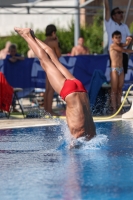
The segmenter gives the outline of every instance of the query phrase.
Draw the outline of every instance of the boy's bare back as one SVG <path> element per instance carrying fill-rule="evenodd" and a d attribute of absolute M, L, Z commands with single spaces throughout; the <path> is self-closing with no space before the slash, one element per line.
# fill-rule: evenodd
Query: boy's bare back
<path fill-rule="evenodd" d="M 48 45 L 52 50 L 53 48 L 53 50 L 56 54 L 58 58 L 61 56 L 61 52 L 59 47 L 58 40 L 55 38 L 56 39 L 52 38 L 46 38 L 44 41 L 45 44 Z"/>
<path fill-rule="evenodd" d="M 88 93 L 80 92 L 74 92 L 76 93 L 72 93 L 66 96 L 65 100 L 67 104 L 66 113 L 67 122 L 70 130 L 75 139 L 76 138 L 84 136 L 89 140 L 95 136 L 96 135 L 95 126 L 92 118 L 90 109 L 89 100 L 87 94 Z"/>

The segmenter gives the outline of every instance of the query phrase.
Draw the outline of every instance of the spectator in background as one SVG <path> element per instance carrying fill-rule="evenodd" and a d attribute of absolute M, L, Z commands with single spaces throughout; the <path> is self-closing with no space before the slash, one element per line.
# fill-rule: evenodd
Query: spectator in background
<path fill-rule="evenodd" d="M 84 45 L 84 38 L 82 37 L 81 36 L 78 40 L 78 45 L 72 48 L 71 52 L 71 56 L 83 55 L 90 54 L 90 53 L 89 49 L 85 46 Z"/>
<path fill-rule="evenodd" d="M 56 34 L 57 29 L 56 29 L 55 25 L 51 24 L 46 27 L 46 38 L 44 42 L 47 45 L 54 51 L 58 59 L 61 55 L 61 51 L 59 47 L 59 42 L 57 37 Z M 53 100 L 54 90 L 51 85 L 46 75 L 46 90 L 44 94 L 44 109 L 52 115 L 58 115 L 52 111 L 52 104 Z"/>
<path fill-rule="evenodd" d="M 39 95 L 37 99 L 38 103 L 40 107 L 44 107 L 44 93 L 45 89 L 37 88 L 35 88 L 35 93 L 36 91 Z M 30 58 L 36 58 L 37 57 L 33 51 L 28 44 L 29 49 L 27 53 L 27 57 Z M 33 99 L 33 102 L 30 98 L 30 101 L 34 104 L 35 103 Z"/>
<path fill-rule="evenodd" d="M 114 8 L 110 13 L 109 0 L 103 0 L 105 7 L 105 23 L 106 29 L 108 36 L 108 48 L 109 50 L 111 43 L 112 45 L 112 33 L 115 31 L 120 31 L 122 35 L 122 41 L 120 42 L 125 43 L 127 37 L 130 36 L 131 36 L 131 34 L 127 25 L 123 23 L 122 24 L 123 16 L 123 11 L 118 7 Z M 123 53 L 123 60 L 124 74 L 128 73 L 127 72 L 128 66 L 128 55 L 125 53 Z M 127 48 L 126 46 L 125 48 Z"/>
<path fill-rule="evenodd" d="M 24 60 L 24 56 L 23 58 L 20 54 L 17 53 L 17 48 L 15 44 L 11 44 L 9 48 L 9 53 L 6 57 L 6 60 L 7 58 L 10 62 L 14 63 L 20 60 L 20 61 Z M 16 102 L 14 101 L 12 102 L 13 112 L 20 112 L 15 108 L 16 106 Z"/>
<path fill-rule="evenodd" d="M 6 57 L 6 59 L 7 59 L 12 62 L 15 62 L 19 60 L 24 60 L 24 57 L 17 53 L 17 48 L 15 44 L 11 44 L 9 48 L 9 53 Z"/>
<path fill-rule="evenodd" d="M 129 53 L 133 53 L 133 50 L 128 49 L 124 49 L 124 47 L 129 45 L 132 39 L 131 37 L 127 37 L 126 43 L 121 43 L 121 32 L 119 31 L 115 31 L 114 33 L 113 31 L 112 38 L 113 44 L 110 45 L 110 50 L 109 50 L 111 61 L 111 102 L 113 110 L 113 113 L 115 113 L 119 108 L 121 104 L 122 89 L 124 82 L 124 78 L 123 61 L 123 52 Z"/>
<path fill-rule="evenodd" d="M 9 48 L 11 44 L 10 40 L 9 42 L 8 40 L 5 45 L 5 48 L 1 50 L 0 51 L 0 59 L 5 59 L 6 57 L 9 53 Z"/>
<path fill-rule="evenodd" d="M 27 53 L 27 57 L 30 58 L 35 58 L 36 56 L 32 49 L 31 49 L 28 45 L 29 49 Z"/>

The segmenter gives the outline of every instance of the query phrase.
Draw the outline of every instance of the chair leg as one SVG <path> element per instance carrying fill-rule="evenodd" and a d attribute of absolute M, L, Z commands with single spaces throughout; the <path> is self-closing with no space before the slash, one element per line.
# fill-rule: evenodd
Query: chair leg
<path fill-rule="evenodd" d="M 19 106 L 24 117 L 25 119 L 25 116 L 21 103 L 20 103 L 16 92 L 14 92 L 13 102 L 17 102 L 16 101 L 18 102 L 14 104 L 16 105 L 20 105 Z"/>
<path fill-rule="evenodd" d="M 4 117 L 7 116 L 5 117 L 9 119 L 9 115 L 10 117 L 9 112 L 1 111 L 0 109 L 0 116 L 1 114 L 3 118 Z M 1 115 L 0 117 L 1 119 Z"/>
<path fill-rule="evenodd" d="M 6 113 L 5 114 L 8 119 L 10 118 L 10 112 Z"/>

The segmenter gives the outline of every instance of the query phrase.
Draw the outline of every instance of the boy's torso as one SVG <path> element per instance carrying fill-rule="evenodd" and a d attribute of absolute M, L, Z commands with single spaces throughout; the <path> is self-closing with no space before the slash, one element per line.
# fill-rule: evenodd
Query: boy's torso
<path fill-rule="evenodd" d="M 117 68 L 118 67 L 123 67 L 123 53 L 119 51 L 115 50 L 111 47 L 110 48 L 110 52 L 109 50 L 111 61 L 111 67 Z"/>

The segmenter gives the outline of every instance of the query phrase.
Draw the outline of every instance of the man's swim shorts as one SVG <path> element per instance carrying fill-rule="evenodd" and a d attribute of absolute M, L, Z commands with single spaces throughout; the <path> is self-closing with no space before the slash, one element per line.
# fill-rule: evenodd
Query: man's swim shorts
<path fill-rule="evenodd" d="M 63 97 L 61 98 L 65 100 L 65 97 L 69 94 L 76 92 L 83 92 L 87 93 L 87 91 L 83 85 L 79 80 L 75 79 L 69 80 L 71 79 L 66 79 L 64 83 L 63 87 L 60 93 L 60 96 Z"/>

